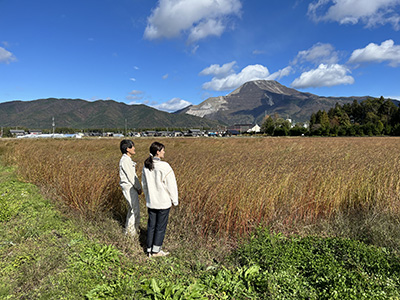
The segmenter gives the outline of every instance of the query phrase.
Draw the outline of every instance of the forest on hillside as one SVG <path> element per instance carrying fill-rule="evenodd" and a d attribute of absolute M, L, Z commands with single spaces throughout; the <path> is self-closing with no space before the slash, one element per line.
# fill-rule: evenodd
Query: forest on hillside
<path fill-rule="evenodd" d="M 350 104 L 341 105 L 337 104 L 327 112 L 323 109 L 311 114 L 308 128 L 305 128 L 302 123 L 298 123 L 292 127 L 290 121 L 277 117 L 273 117 L 269 116 L 262 125 L 261 131 L 267 135 L 282 136 L 296 136 L 301 135 L 324 136 L 377 136 L 381 135 L 396 136 L 400 136 L 400 109 L 392 100 L 381 98 L 370 98 L 359 103 L 355 100 Z"/>

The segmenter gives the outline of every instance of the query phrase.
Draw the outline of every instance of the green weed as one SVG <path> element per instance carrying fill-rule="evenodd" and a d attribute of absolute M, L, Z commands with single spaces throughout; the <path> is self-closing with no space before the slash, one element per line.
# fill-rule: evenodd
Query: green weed
<path fill-rule="evenodd" d="M 248 243 L 242 246 L 236 254 L 241 264 L 245 266 L 257 265 L 263 273 L 262 279 L 254 283 L 257 290 L 267 292 L 274 299 L 394 299 L 400 296 L 400 254 L 387 249 L 369 245 L 357 241 L 339 238 L 323 238 L 315 236 L 286 238 L 282 235 L 275 235 L 264 229 L 260 229 L 252 235 Z"/>

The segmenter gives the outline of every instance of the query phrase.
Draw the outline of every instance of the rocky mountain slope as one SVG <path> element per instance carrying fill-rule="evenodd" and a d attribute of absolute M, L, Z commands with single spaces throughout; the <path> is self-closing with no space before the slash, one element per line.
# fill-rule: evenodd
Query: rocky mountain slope
<path fill-rule="evenodd" d="M 198 105 L 191 106 L 179 111 L 179 114 L 188 114 L 214 120 L 218 120 L 231 125 L 241 123 L 260 123 L 266 115 L 273 115 L 277 113 L 284 118 L 290 118 L 297 122 L 301 122 L 308 121 L 312 113 L 322 109 L 327 111 L 337 103 L 341 104 L 350 103 L 355 100 L 360 101 L 367 99 L 369 97 L 323 97 L 308 93 L 304 93 L 285 86 L 275 81 L 267 80 L 257 80 L 248 82 L 243 85 L 226 96 L 214 97 L 209 98 Z"/>

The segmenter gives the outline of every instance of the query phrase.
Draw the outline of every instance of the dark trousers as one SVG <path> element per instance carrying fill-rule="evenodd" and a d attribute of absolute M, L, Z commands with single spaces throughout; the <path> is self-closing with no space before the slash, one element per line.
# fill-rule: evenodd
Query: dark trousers
<path fill-rule="evenodd" d="M 170 208 L 166 209 L 154 209 L 148 208 L 148 214 L 147 237 L 147 251 L 158 252 L 160 251 L 164 239 L 169 216 Z"/>

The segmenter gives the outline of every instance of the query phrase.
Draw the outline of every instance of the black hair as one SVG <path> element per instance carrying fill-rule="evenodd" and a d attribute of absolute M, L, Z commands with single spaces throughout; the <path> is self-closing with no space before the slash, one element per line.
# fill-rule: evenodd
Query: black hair
<path fill-rule="evenodd" d="M 122 154 L 126 154 L 127 152 L 127 148 L 132 148 L 134 146 L 134 142 L 131 140 L 125 139 L 120 142 L 120 149 Z"/>
<path fill-rule="evenodd" d="M 151 155 L 145 160 L 144 165 L 147 169 L 152 170 L 154 169 L 153 158 L 153 157 L 157 155 L 157 152 L 163 150 L 161 149 L 165 149 L 165 146 L 161 143 L 157 142 L 153 142 L 150 147 L 150 151 L 149 149 Z"/>

